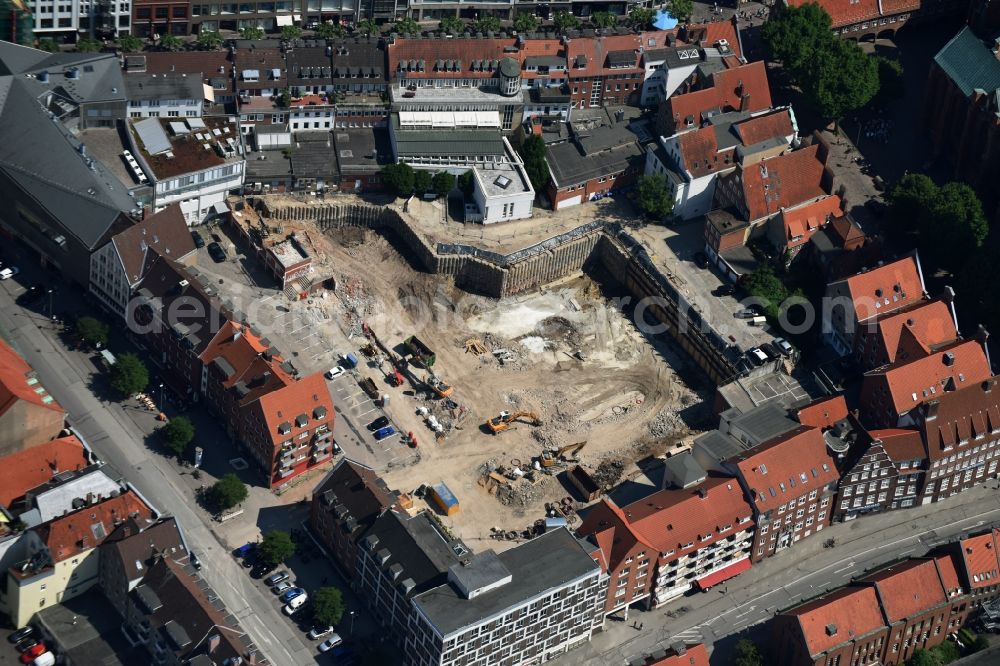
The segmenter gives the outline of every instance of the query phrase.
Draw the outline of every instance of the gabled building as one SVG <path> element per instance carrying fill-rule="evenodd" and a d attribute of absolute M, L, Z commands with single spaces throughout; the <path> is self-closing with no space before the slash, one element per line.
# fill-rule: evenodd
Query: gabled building
<path fill-rule="evenodd" d="M 371 468 L 347 458 L 342 458 L 313 491 L 310 513 L 310 525 L 313 532 L 334 558 L 342 571 L 351 574 L 356 571 L 358 541 L 381 514 L 391 508 L 396 502 L 396 495 Z"/>
<path fill-rule="evenodd" d="M 232 54 L 227 50 L 215 51 L 147 51 L 140 54 L 130 54 L 125 56 L 124 62 L 125 66 L 124 73 L 127 86 L 133 75 L 159 74 L 166 75 L 185 74 L 198 76 L 202 81 L 205 107 L 212 111 L 211 115 L 224 111 L 226 106 L 235 104 L 235 86 Z M 227 111 L 235 113 L 235 106 L 231 106 Z"/>
<path fill-rule="evenodd" d="M 854 355 L 866 370 L 925 357 L 937 349 L 958 342 L 959 335 L 953 310 L 945 300 L 930 300 L 917 303 L 913 306 L 876 319 L 874 326 L 860 326 L 854 339 Z"/>
<path fill-rule="evenodd" d="M 920 432 L 909 429 L 882 429 L 860 434 L 856 441 L 851 442 L 841 466 L 843 472 L 834 510 L 834 520 L 847 521 L 863 515 L 914 506 L 920 502 L 927 465 L 927 459 Z"/>
<path fill-rule="evenodd" d="M 74 434 L 44 442 L 27 449 L 5 455 L 0 460 L 0 505 L 9 512 L 24 498 L 26 493 L 50 481 L 57 475 L 67 472 L 78 472 L 90 466 L 93 461 L 90 453 Z"/>
<path fill-rule="evenodd" d="M 644 661 L 639 662 L 631 661 L 632 666 L 709 666 L 709 657 L 703 643 L 686 645 L 681 641 L 670 645 L 669 649 L 658 650 L 647 656 Z"/>
<path fill-rule="evenodd" d="M 282 113 L 278 103 L 281 94 L 288 86 L 287 66 L 278 42 L 274 41 L 256 41 L 238 40 L 234 43 L 232 55 L 234 66 L 240 125 L 244 132 L 248 132 L 255 123 L 269 124 L 274 122 L 273 115 Z"/>
<path fill-rule="evenodd" d="M 731 112 L 760 113 L 772 108 L 772 103 L 765 65 L 763 60 L 717 71 L 708 76 L 698 78 L 687 91 L 667 97 L 658 109 L 657 130 L 660 135 L 669 137 L 684 130 L 697 128 L 714 115 Z"/>
<path fill-rule="evenodd" d="M 43 444 L 56 438 L 64 428 L 66 413 L 48 392 L 38 378 L 33 368 L 4 340 L 0 337 L 0 456 L 5 456 Z"/>
<path fill-rule="evenodd" d="M 771 219 L 768 225 L 768 239 L 777 251 L 792 260 L 809 242 L 814 235 L 830 224 L 836 218 L 843 217 L 842 202 L 838 195 L 828 195 L 810 203 L 782 210 L 779 215 Z"/>
<path fill-rule="evenodd" d="M 964 588 L 969 593 L 971 606 L 975 607 L 991 601 L 1000 595 L 1000 556 L 998 556 L 998 537 L 1000 537 L 1000 530 L 994 529 L 987 532 L 962 539 L 955 543 L 951 550 L 955 560 L 961 564 L 958 568 Z"/>
<path fill-rule="evenodd" d="M 115 535 L 114 539 L 108 539 L 99 549 L 99 582 L 102 593 L 123 616 L 127 611 L 129 593 L 139 585 L 160 557 L 178 561 L 187 560 L 189 556 L 179 527 L 173 517 L 167 517 L 151 525 L 145 526 L 127 523 Z M 133 531 L 135 527 L 141 528 Z"/>

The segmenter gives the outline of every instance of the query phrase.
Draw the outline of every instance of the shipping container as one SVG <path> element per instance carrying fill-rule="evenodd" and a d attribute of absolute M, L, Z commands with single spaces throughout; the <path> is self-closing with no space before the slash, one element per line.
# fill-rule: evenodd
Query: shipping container
<path fill-rule="evenodd" d="M 446 515 L 453 515 L 459 511 L 459 502 L 447 486 L 442 482 L 431 486 L 430 493 L 435 502 Z"/>

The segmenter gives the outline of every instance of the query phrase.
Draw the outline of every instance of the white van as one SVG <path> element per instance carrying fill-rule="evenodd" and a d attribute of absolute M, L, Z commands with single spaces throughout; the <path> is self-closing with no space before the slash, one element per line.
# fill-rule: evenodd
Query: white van
<path fill-rule="evenodd" d="M 291 615 L 297 611 L 306 601 L 308 597 L 308 593 L 303 593 L 291 599 L 283 610 L 287 615 Z"/>
<path fill-rule="evenodd" d="M 762 316 L 754 316 L 748 320 L 748 324 L 755 326 L 764 326 L 767 321 L 766 317 Z"/>

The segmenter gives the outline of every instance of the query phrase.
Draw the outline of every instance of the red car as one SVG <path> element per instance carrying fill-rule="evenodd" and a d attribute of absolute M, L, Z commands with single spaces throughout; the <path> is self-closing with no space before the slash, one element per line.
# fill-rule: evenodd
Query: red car
<path fill-rule="evenodd" d="M 48 651 L 44 643 L 41 642 L 27 650 L 20 655 L 20 661 L 24 664 L 28 664 L 35 660 L 35 658 Z"/>

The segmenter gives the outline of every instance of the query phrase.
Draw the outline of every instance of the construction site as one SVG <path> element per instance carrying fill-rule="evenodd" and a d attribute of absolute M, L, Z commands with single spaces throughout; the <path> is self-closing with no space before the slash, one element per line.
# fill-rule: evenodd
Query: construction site
<path fill-rule="evenodd" d="M 305 214 L 286 215 L 278 223 L 269 216 L 282 202 L 269 201 L 256 224 L 270 225 L 276 240 L 294 233 L 312 259 L 309 284 L 336 285 L 322 298 L 308 298 L 322 326 L 339 327 L 352 347 L 337 352 L 356 354 L 356 380 L 365 392 L 386 402 L 385 409 L 400 432 L 398 447 L 417 447 L 416 463 L 379 471 L 388 485 L 441 512 L 432 500 L 430 487 L 443 483 L 457 501 L 458 511 L 446 510 L 445 524 L 465 542 L 491 541 L 490 547 L 503 549 L 543 529 L 546 520 L 576 525 L 577 511 L 625 479 L 647 484 L 643 473 L 655 459 L 682 451 L 709 421 L 706 392 L 712 384 L 700 374 L 676 371 L 692 363 L 669 336 L 644 336 L 631 321 L 632 310 L 619 304 L 616 284 L 608 284 L 600 271 L 571 270 L 554 280 L 503 298 L 474 294 L 458 286 L 456 276 L 427 272 L 408 244 L 394 232 L 357 225 L 325 225 Z"/>

